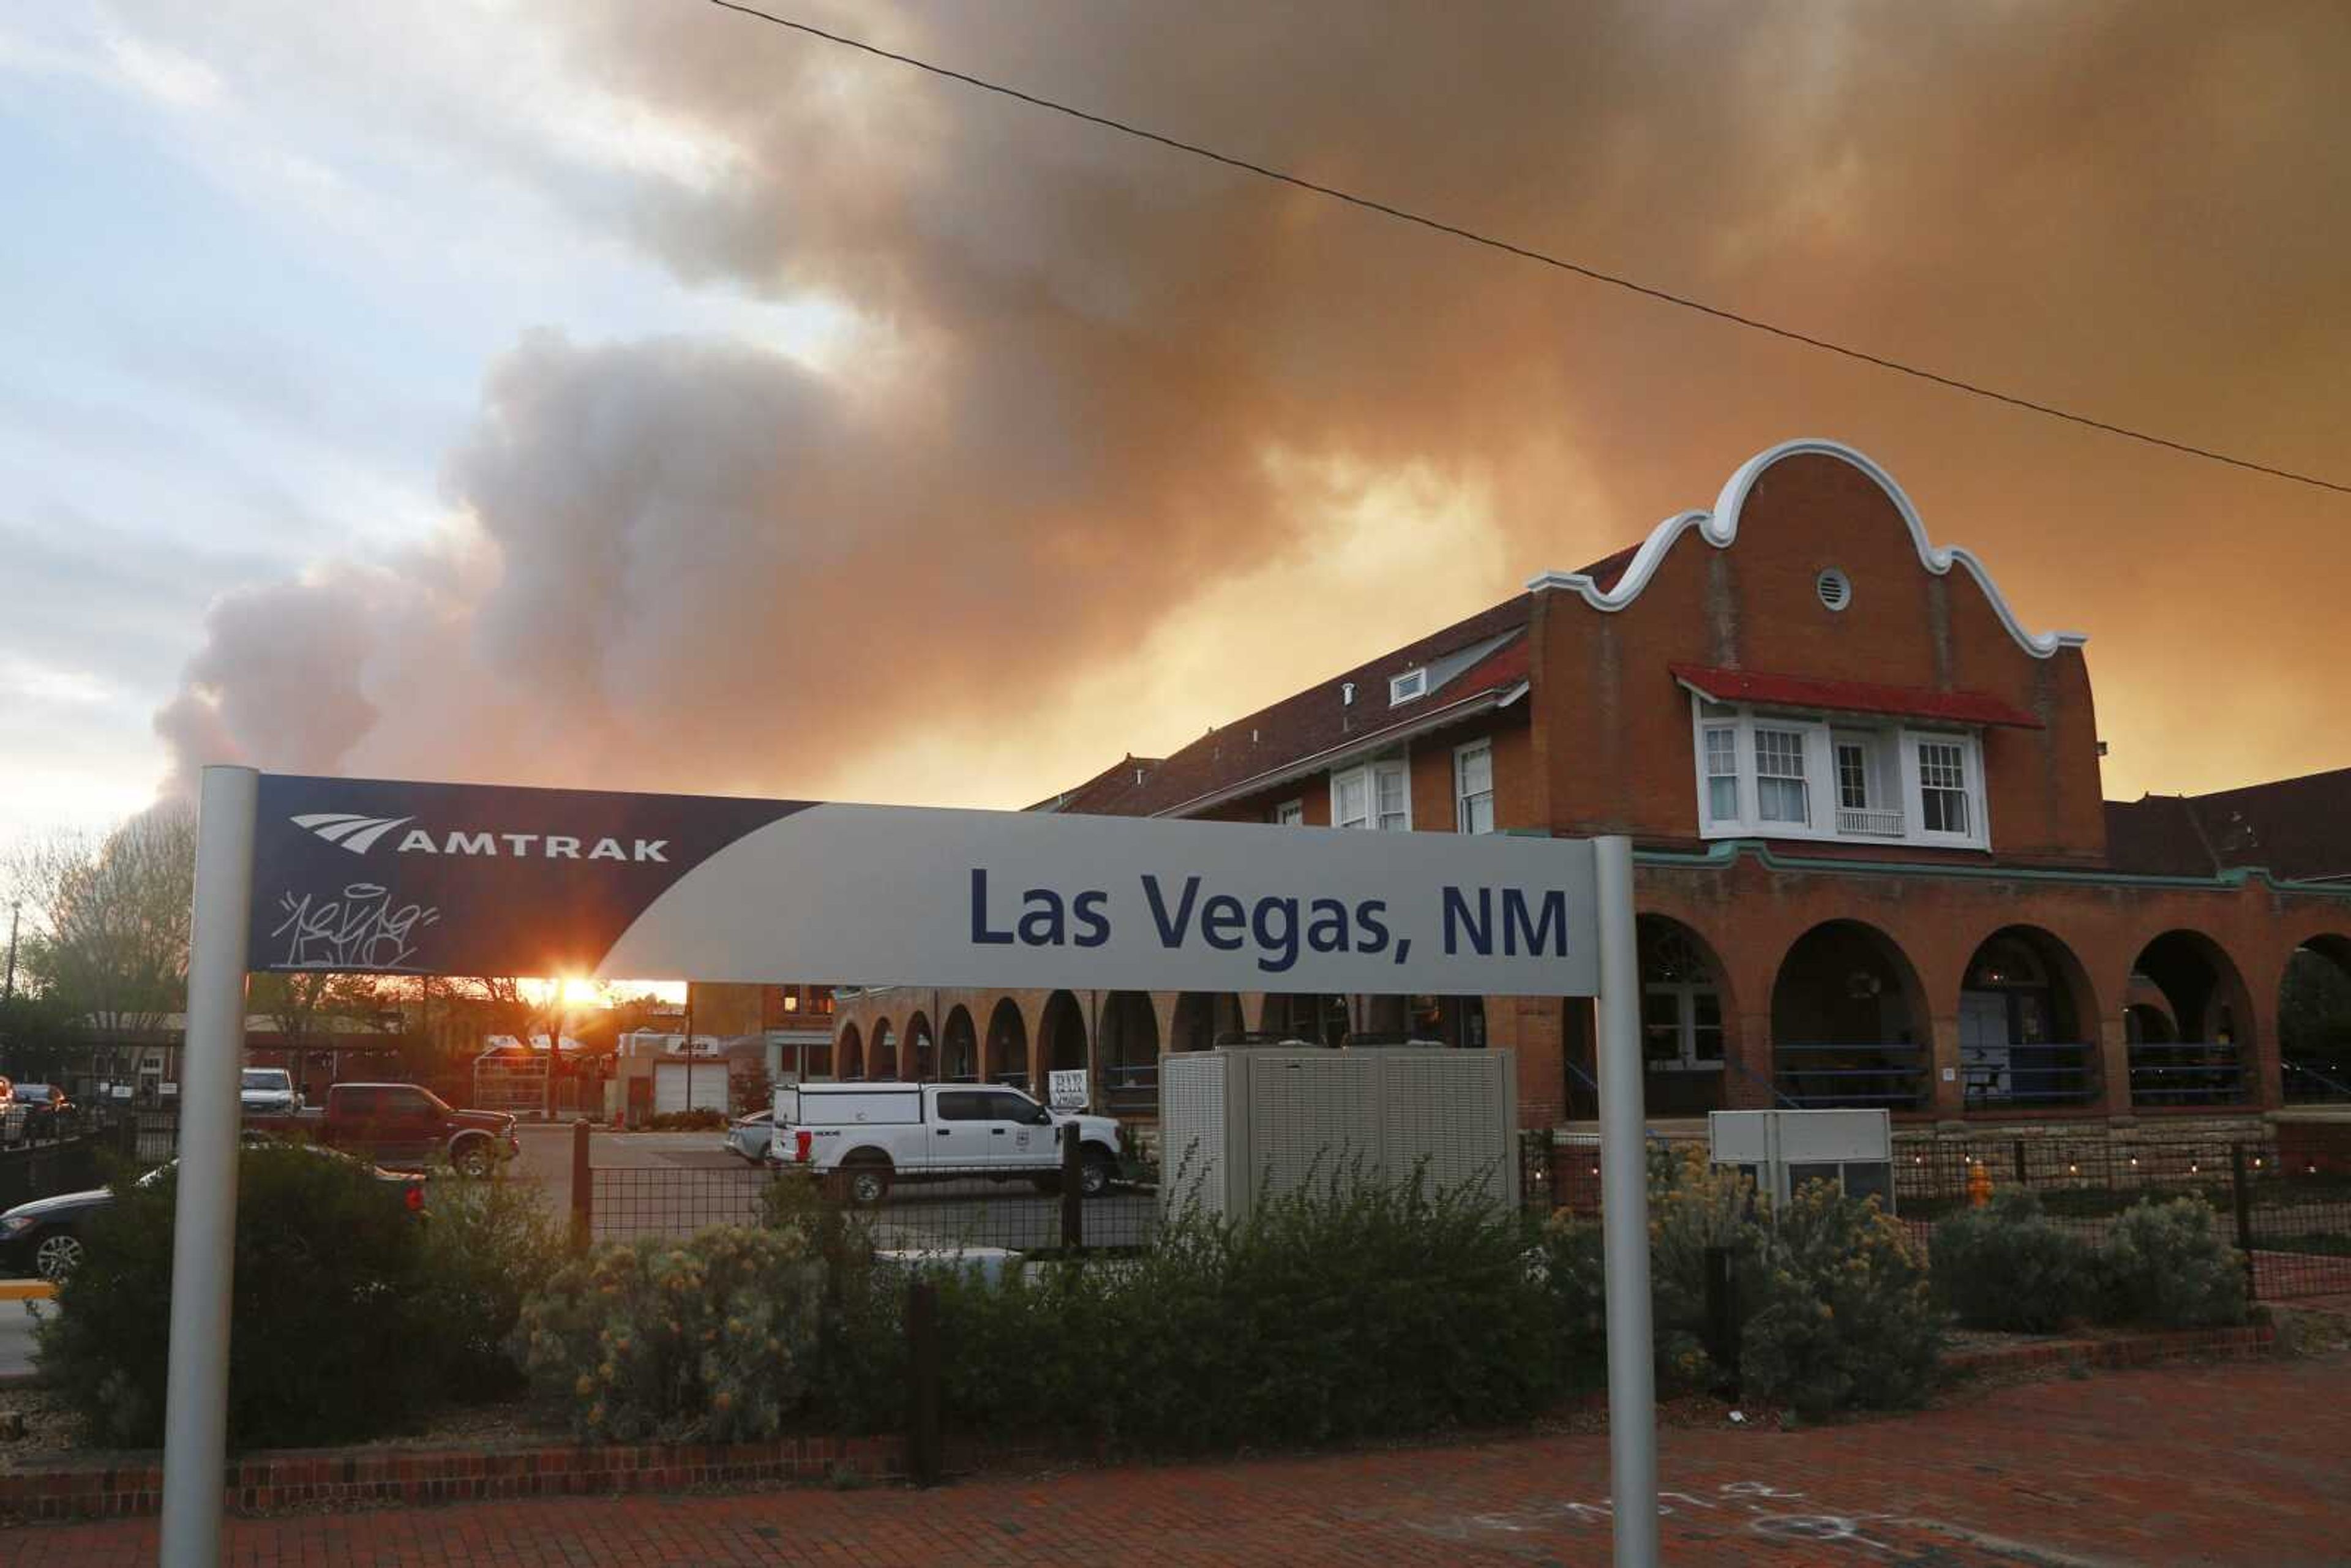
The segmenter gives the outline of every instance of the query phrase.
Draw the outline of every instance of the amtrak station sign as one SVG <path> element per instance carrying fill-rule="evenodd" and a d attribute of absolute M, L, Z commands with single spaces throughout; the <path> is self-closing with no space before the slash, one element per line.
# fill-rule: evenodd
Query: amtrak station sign
<path fill-rule="evenodd" d="M 161 1557 L 171 1568 L 219 1562 L 246 976 L 251 971 L 567 976 L 740 981 L 816 976 L 869 984 L 1047 988 L 1597 996 L 1618 1562 L 1653 1561 L 1655 1473 L 1638 1018 L 1629 842 L 1494 835 L 1374 833 L 1294 827 L 283 776 L 219 766 L 204 771 L 182 1090 Z"/>

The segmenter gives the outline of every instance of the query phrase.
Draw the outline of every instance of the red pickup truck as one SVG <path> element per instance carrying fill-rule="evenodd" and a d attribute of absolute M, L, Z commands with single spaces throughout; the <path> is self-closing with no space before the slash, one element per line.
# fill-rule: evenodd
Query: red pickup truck
<path fill-rule="evenodd" d="M 469 1177 L 486 1176 L 518 1152 L 515 1116 L 506 1113 L 453 1108 L 420 1085 L 394 1083 L 338 1083 L 329 1087 L 323 1111 L 269 1116 L 246 1115 L 244 1124 L 249 1129 L 304 1138 L 384 1166 L 421 1166 L 444 1160 Z"/>

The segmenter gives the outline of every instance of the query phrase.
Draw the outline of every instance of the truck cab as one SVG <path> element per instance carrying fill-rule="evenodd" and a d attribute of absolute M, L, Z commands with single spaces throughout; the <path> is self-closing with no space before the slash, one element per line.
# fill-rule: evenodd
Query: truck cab
<path fill-rule="evenodd" d="M 1062 1127 L 1074 1124 L 1079 1128 L 1081 1187 L 1087 1197 L 1106 1194 L 1117 1171 L 1118 1124 L 1107 1117 L 1052 1112 L 1026 1094 L 1000 1085 L 869 1082 L 786 1086 L 775 1091 L 770 1163 L 826 1177 L 852 1203 L 878 1203 L 895 1182 L 1022 1178 L 1050 1187 L 1061 1175 Z"/>

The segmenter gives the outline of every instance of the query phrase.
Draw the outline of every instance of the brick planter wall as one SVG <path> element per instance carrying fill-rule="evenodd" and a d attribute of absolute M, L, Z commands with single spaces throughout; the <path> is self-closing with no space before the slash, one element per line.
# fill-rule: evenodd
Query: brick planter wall
<path fill-rule="evenodd" d="M 2241 1326 L 2137 1334 L 2100 1340 L 2074 1340 L 1949 1352 L 1943 1360 L 1947 1375 L 1962 1376 L 1980 1372 L 2051 1365 L 2074 1365 L 2108 1369 L 2140 1367 L 2179 1359 L 2247 1359 L 2273 1353 L 2277 1347 L 2274 1326 L 2264 1322 Z"/>
<path fill-rule="evenodd" d="M 287 1450 L 240 1458 L 228 1467 L 225 1501 L 233 1511 L 259 1512 L 311 1504 L 423 1503 L 798 1482 L 823 1483 L 844 1472 L 868 1482 L 904 1479 L 904 1441 L 891 1436 L 866 1438 L 806 1437 L 739 1445 L 506 1446 L 481 1448 Z M 87 1456 L 0 1475 L 0 1519 L 19 1521 L 153 1514 L 159 1510 L 163 1471 L 159 1453 L 108 1455 L 97 1465 Z"/>

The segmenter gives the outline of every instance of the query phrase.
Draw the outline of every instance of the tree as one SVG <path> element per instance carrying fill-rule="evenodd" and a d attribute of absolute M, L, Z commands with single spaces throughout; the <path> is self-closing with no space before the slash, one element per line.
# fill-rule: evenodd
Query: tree
<path fill-rule="evenodd" d="M 183 805 L 163 802 L 129 820 L 100 839 L 65 831 L 26 841 L 11 854 L 6 869 L 11 889 L 33 918 L 19 962 L 19 983 L 101 1038 L 160 1030 L 169 1015 L 183 1011 L 194 873 L 196 831 L 193 813 Z"/>

